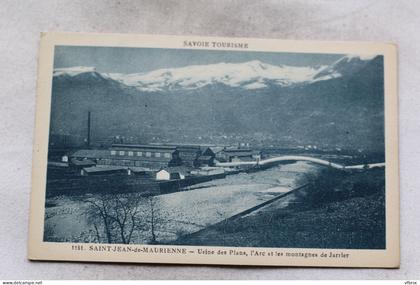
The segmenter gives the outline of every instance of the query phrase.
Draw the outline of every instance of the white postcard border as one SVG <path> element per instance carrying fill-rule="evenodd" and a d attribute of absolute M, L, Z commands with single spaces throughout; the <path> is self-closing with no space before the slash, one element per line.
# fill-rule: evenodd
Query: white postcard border
<path fill-rule="evenodd" d="M 209 264 L 277 266 L 356 267 L 399 267 L 400 260 L 399 251 L 399 178 L 398 155 L 398 108 L 397 85 L 397 50 L 395 45 L 364 42 L 340 42 L 298 41 L 267 39 L 231 38 L 185 36 L 168 36 L 113 34 L 44 33 L 41 34 L 37 89 L 37 103 L 34 140 L 32 180 L 28 250 L 28 259 L 33 260 L 52 260 L 145 263 Z M 107 246 L 99 244 L 59 243 L 43 242 L 43 234 L 47 160 L 54 49 L 57 45 L 163 48 L 278 52 L 309 53 L 363 54 L 380 54 L 384 56 L 385 106 L 386 183 L 386 250 L 315 249 L 291 248 L 258 248 L 226 247 L 132 245 L 108 245 L 113 248 L 117 246 L 121 251 L 103 250 L 94 247 Z M 187 42 L 211 42 L 231 43 L 232 47 L 203 46 L 191 47 Z M 247 252 L 249 256 L 237 255 L 216 255 L 218 250 Z M 289 252 L 297 255 L 307 253 L 318 254 L 317 258 L 284 256 Z M 348 258 L 338 258 L 320 257 L 324 253 L 330 253 L 348 255 Z M 155 249 L 161 253 L 132 252 L 137 248 Z M 167 253 L 175 249 L 186 249 L 187 254 Z M 198 249 L 214 251 L 214 254 L 199 254 Z M 264 252 L 265 256 L 250 256 L 252 251 Z M 234 44 L 246 44 L 246 47 Z"/>

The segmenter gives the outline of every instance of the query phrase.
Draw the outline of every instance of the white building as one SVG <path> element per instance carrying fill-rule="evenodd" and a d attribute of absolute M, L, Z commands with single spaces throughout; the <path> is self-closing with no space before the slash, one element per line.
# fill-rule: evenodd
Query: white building
<path fill-rule="evenodd" d="M 180 171 L 175 169 L 171 169 L 167 168 L 169 169 L 161 169 L 160 171 L 156 172 L 156 180 L 170 180 L 181 179 L 185 179 L 186 174 L 184 171 Z"/>

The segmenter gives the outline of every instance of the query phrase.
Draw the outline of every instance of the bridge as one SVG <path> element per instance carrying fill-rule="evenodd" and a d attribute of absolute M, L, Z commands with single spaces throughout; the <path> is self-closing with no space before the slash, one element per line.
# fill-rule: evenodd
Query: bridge
<path fill-rule="evenodd" d="M 341 164 L 330 162 L 326 160 L 321 159 L 312 157 L 300 156 L 282 156 L 278 157 L 274 157 L 263 160 L 251 161 L 227 162 L 220 162 L 216 163 L 216 166 L 223 167 L 227 167 L 242 166 L 247 165 L 252 166 L 272 164 L 278 162 L 285 162 L 306 161 L 314 163 L 321 165 L 328 166 L 333 168 L 342 170 L 349 169 L 362 169 L 380 167 L 385 167 L 385 162 L 381 163 L 365 164 L 346 166 Z"/>

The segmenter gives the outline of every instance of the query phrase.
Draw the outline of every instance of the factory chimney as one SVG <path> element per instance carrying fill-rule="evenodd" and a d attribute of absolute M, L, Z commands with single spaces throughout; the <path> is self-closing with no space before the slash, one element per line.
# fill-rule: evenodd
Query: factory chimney
<path fill-rule="evenodd" d="M 88 111 L 88 115 L 87 130 L 87 142 L 86 142 L 88 147 L 90 147 L 91 139 L 91 113 L 92 112 Z"/>

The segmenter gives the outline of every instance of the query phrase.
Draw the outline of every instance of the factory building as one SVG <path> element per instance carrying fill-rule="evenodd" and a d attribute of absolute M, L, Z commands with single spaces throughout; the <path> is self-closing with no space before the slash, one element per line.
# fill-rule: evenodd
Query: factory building
<path fill-rule="evenodd" d="M 70 155 L 70 159 L 79 161 L 88 160 L 95 161 L 97 165 L 108 166 L 106 165 L 129 167 L 143 167 L 157 170 L 161 168 L 166 167 L 181 165 L 181 160 L 179 157 L 179 153 L 175 147 L 170 147 L 150 145 L 142 145 L 114 144 L 109 150 L 89 150 L 91 149 L 78 150 Z"/>
<path fill-rule="evenodd" d="M 181 165 L 182 161 L 179 155 L 179 151 L 174 147 L 168 146 L 146 145 L 118 144 L 114 144 L 109 151 L 109 156 L 106 158 L 98 161 L 98 164 L 127 166 L 142 167 L 153 169 L 159 169 L 163 167 L 168 167 Z"/>
<path fill-rule="evenodd" d="M 216 158 L 220 161 L 228 162 L 245 161 L 253 161 L 261 159 L 261 152 L 257 151 L 254 151 L 250 149 L 238 148 L 224 148 L 223 150 L 217 153 Z"/>
<path fill-rule="evenodd" d="M 146 168 L 150 170 L 158 170 L 169 167 L 184 166 L 191 168 L 195 168 L 203 166 L 213 166 L 215 155 L 211 149 L 207 147 L 185 145 L 177 146 L 155 145 L 118 144 L 117 144 L 113 144 L 110 149 L 85 149 L 79 150 L 63 158 L 63 160 L 70 160 L 75 165 L 82 165 L 88 162 L 92 167 L 92 162 L 98 166 L 118 166 L 128 168 Z"/>

